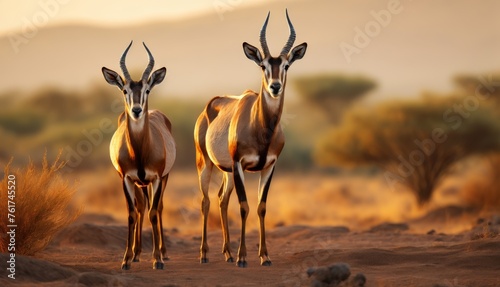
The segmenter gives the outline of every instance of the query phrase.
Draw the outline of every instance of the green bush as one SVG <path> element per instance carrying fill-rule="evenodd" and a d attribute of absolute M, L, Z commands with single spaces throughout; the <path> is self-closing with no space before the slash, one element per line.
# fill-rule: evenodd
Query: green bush
<path fill-rule="evenodd" d="M 10 133 L 20 136 L 24 136 L 36 134 L 40 132 L 45 126 L 45 117 L 39 113 L 29 110 L 25 110 L 17 109 L 19 110 L 11 111 L 0 114 L 0 128 L 1 128 Z"/>
<path fill-rule="evenodd" d="M 387 103 L 368 109 L 359 109 L 350 111 L 339 126 L 330 131 L 319 143 L 315 152 L 315 158 L 318 163 L 325 166 L 343 164 L 353 165 L 370 164 L 380 166 L 384 171 L 384 176 L 391 187 L 395 187 L 396 183 L 401 183 L 407 186 L 415 195 L 420 205 L 429 201 L 436 186 L 454 164 L 470 155 L 489 152 L 500 148 L 500 123 L 489 109 L 478 106 L 474 109 L 465 109 L 464 98 L 432 98 L 415 101 Z"/>
<path fill-rule="evenodd" d="M 295 80 L 294 85 L 302 99 L 307 103 L 319 109 L 333 122 L 337 122 L 346 108 L 348 106 L 363 96 L 376 87 L 376 82 L 364 76 L 358 75 L 351 76 L 347 75 L 331 73 L 313 75 L 299 77 Z"/>
<path fill-rule="evenodd" d="M 90 146 L 91 150 L 87 156 L 74 155 L 79 143 L 89 140 L 84 132 L 99 130 L 101 121 L 106 120 L 116 127 L 118 117 L 123 110 L 123 96 L 111 87 L 98 85 L 88 89 L 76 92 L 61 90 L 54 88 L 48 88 L 23 96 L 19 99 L 12 98 L 12 94 L 4 94 L 0 101 L 4 99 L 9 108 L 0 112 L 0 134 L 4 144 L 0 146 L 0 164 L 8 162 L 12 156 L 16 159 L 13 165 L 18 166 L 27 165 L 29 157 L 37 164 L 42 162 L 40 155 L 47 151 L 50 156 L 63 149 L 63 159 L 68 161 L 65 170 L 69 167 L 82 170 L 100 167 L 112 167 L 109 158 L 109 143 L 114 131 L 108 132 L 101 132 L 102 137 L 97 144 L 87 144 L 86 149 Z M 206 101 L 181 100 L 175 97 L 156 94 L 150 98 L 149 109 L 157 109 L 166 114 L 172 123 L 173 133 L 177 146 L 177 158 L 175 168 L 195 170 L 195 155 L 193 137 L 194 126 L 197 118 L 205 106 Z M 304 115 L 301 120 L 285 118 L 284 122 L 290 121 L 285 130 L 287 137 L 287 143 L 280 160 L 283 169 L 290 168 L 294 169 L 307 167 L 311 165 L 310 142 L 304 135 L 304 125 L 304 119 L 311 120 Z M 54 161 L 55 157 L 48 157 L 49 161 Z M 294 118 L 297 112 L 293 112 Z M 298 131 L 300 125 L 302 130 Z"/>

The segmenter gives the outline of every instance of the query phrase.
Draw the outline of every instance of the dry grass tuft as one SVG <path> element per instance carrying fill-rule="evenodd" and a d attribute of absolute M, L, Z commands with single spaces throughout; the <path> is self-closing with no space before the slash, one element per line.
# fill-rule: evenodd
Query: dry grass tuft
<path fill-rule="evenodd" d="M 7 208 L 8 200 L 13 200 L 7 196 L 8 175 L 15 175 L 15 210 L 14 214 L 16 227 L 15 234 L 15 253 L 25 255 L 33 255 L 46 247 L 57 232 L 73 222 L 82 211 L 74 207 L 72 203 L 76 188 L 61 177 L 59 170 L 64 166 L 64 162 L 60 161 L 60 154 L 51 166 L 48 162 L 45 154 L 41 168 L 36 166 L 32 161 L 23 169 L 15 171 L 11 170 L 9 162 L 4 169 L 5 177 L 0 183 L 0 229 L 1 238 L 0 243 L 0 252 L 7 252 L 8 240 L 6 236 L 8 221 Z"/>
<path fill-rule="evenodd" d="M 480 166 L 477 173 L 463 185 L 463 198 L 466 204 L 484 211 L 500 211 L 500 154 L 494 154 L 496 155 L 491 155 L 486 158 L 484 167 Z"/>

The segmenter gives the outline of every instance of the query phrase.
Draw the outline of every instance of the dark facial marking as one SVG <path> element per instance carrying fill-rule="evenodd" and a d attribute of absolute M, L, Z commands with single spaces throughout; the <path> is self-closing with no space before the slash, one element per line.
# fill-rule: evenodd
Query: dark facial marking
<path fill-rule="evenodd" d="M 271 57 L 268 61 L 271 67 L 271 78 L 274 79 L 279 79 L 280 70 L 281 62 L 282 64 L 282 59 L 278 57 L 279 58 L 273 58 Z"/>
<path fill-rule="evenodd" d="M 131 82 L 130 84 L 130 88 L 132 91 L 132 103 L 129 103 L 132 105 L 136 103 L 142 104 L 142 102 L 141 91 L 143 86 L 142 82 Z"/>

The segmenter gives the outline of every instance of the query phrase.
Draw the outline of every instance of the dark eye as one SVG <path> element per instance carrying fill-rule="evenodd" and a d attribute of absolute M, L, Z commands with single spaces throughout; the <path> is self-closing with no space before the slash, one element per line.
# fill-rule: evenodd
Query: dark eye
<path fill-rule="evenodd" d="M 127 90 L 123 90 L 123 92 L 126 96 L 127 93 Z"/>
<path fill-rule="evenodd" d="M 146 94 L 149 94 L 150 92 L 149 88 L 147 91 L 146 89 Z"/>
<path fill-rule="evenodd" d="M 289 66 L 288 64 L 283 67 L 285 68 L 283 69 L 288 70 Z"/>
<path fill-rule="evenodd" d="M 262 63 L 260 66 L 262 70 L 265 70 L 265 67 Z"/>

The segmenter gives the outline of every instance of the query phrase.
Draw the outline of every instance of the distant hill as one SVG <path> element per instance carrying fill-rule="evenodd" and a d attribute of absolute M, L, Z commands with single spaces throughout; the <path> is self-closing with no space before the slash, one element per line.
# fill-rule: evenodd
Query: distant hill
<path fill-rule="evenodd" d="M 119 70 L 118 60 L 129 41 L 133 39 L 135 43 L 129 54 L 127 62 L 130 69 L 141 73 L 147 62 L 147 56 L 140 42 L 146 41 L 156 59 L 156 67 L 167 66 L 167 81 L 158 88 L 161 94 L 207 99 L 215 94 L 239 93 L 248 88 L 259 89 L 260 70 L 244 56 L 241 45 L 244 40 L 258 46 L 258 35 L 268 9 L 271 13 L 267 36 L 272 53 L 277 54 L 289 35 L 283 10 L 287 7 L 297 32 L 297 44 L 306 41 L 309 45 L 306 56 L 290 69 L 289 80 L 300 74 L 330 71 L 350 73 L 362 73 L 380 82 L 376 95 L 413 95 L 424 89 L 447 90 L 451 87 L 450 77 L 459 72 L 482 72 L 500 69 L 500 23 L 497 15 L 500 10 L 500 2 L 495 0 L 477 2 L 464 0 L 451 1 L 397 1 L 393 0 L 357 1 L 310 0 L 306 1 L 282 1 L 255 7 L 239 8 L 226 12 L 222 21 L 215 12 L 189 19 L 151 23 L 147 25 L 115 28 L 91 26 L 83 24 L 42 28 L 27 44 L 20 45 L 19 53 L 15 53 L 8 36 L 0 37 L 0 67 L 1 71 L 0 92 L 12 89 L 25 89 L 30 90 L 49 85 L 70 89 L 79 89 L 97 83 L 104 83 L 100 70 L 102 66 Z M 349 64 L 340 46 L 354 46 L 360 54 L 353 53 Z M 381 11 L 389 6 L 394 4 L 398 13 L 390 13 L 391 20 Z M 366 40 L 361 48 L 355 45 L 355 37 Z M 359 36 L 360 30 L 373 36 Z"/>

